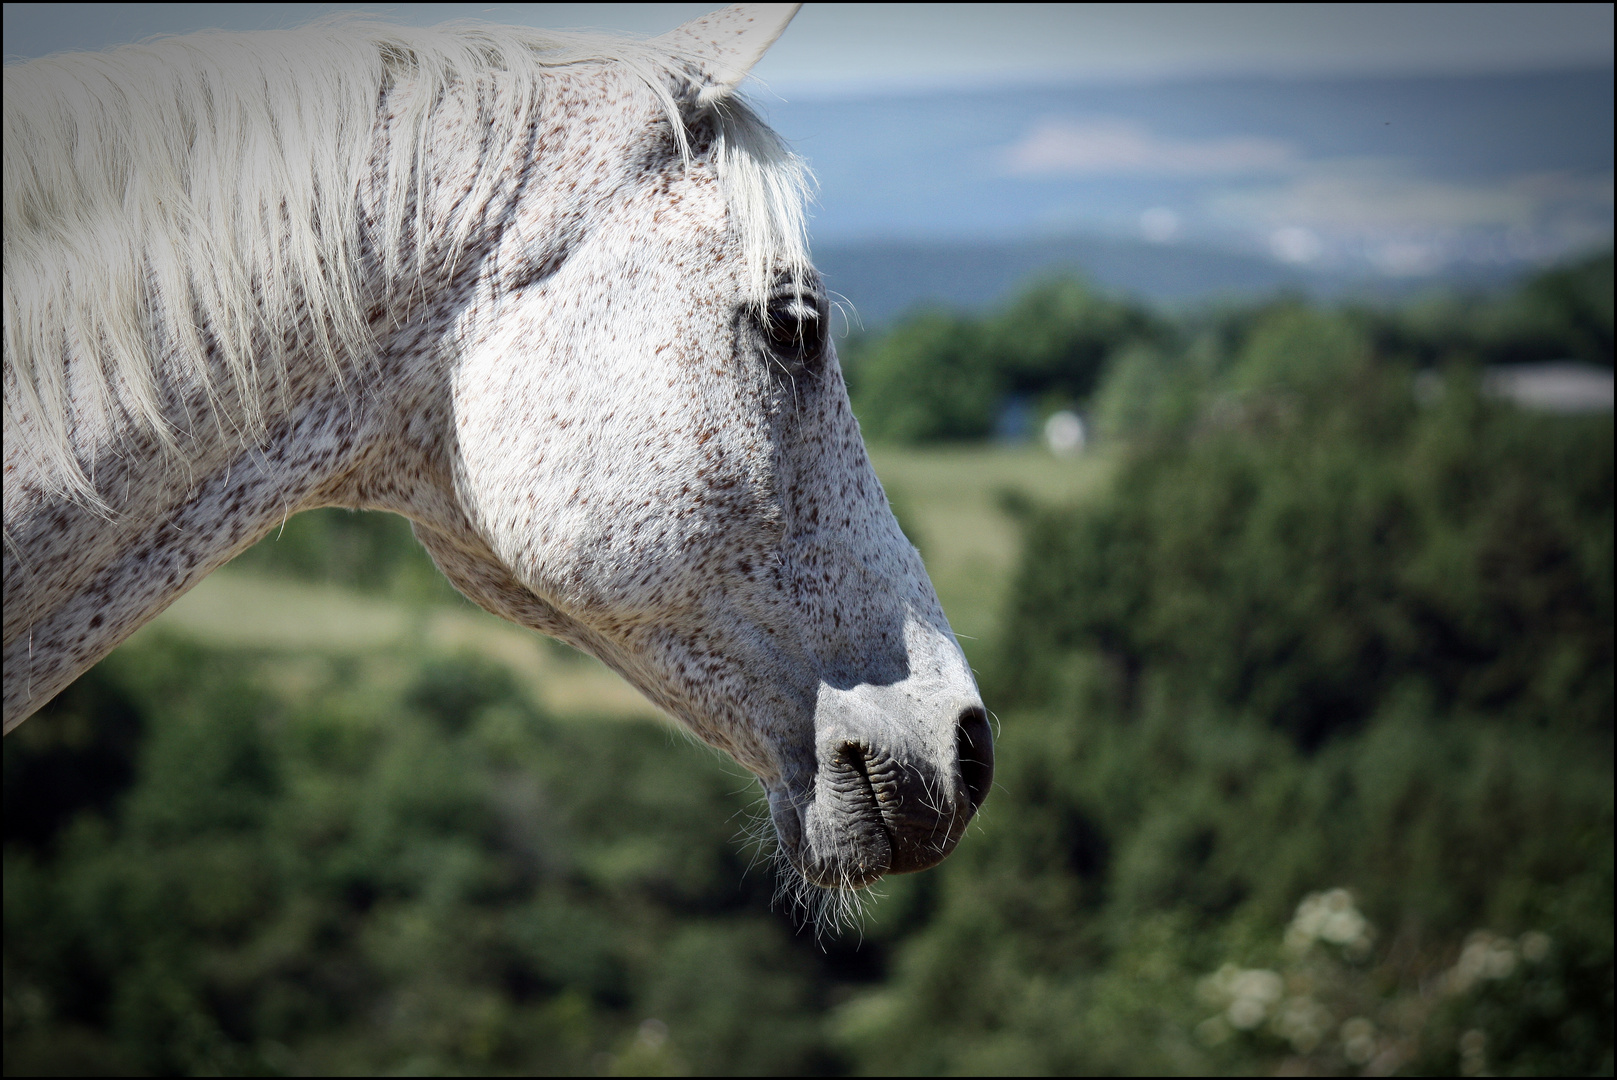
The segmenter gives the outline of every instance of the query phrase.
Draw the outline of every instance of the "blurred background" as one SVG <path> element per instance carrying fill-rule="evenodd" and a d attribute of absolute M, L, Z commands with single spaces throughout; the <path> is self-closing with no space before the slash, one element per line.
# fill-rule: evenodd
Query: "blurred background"
<path fill-rule="evenodd" d="M 820 934 L 774 896 L 757 785 L 742 769 L 685 738 L 594 660 L 487 616 L 452 592 L 396 517 L 327 511 L 301 515 L 174 605 L 5 741 L 4 1065 L 6 1073 L 959 1073 L 1608 1074 L 1612 1073 L 1613 37 L 1610 5 L 808 5 L 760 67 L 754 99 L 820 176 L 815 257 L 845 305 L 841 358 L 878 473 L 927 565 L 999 726 L 996 789 L 958 852 L 936 870 L 883 882 L 860 927 Z M 336 5 L 10 5 L 4 11 L 6 61 L 196 29 L 292 26 Z M 357 6 L 426 25 L 454 17 L 658 34 L 708 6 L 675 5 Z"/>

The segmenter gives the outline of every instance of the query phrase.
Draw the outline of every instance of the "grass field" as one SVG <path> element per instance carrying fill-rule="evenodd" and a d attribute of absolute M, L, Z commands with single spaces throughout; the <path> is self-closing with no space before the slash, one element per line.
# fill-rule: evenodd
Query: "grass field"
<path fill-rule="evenodd" d="M 369 654 L 416 644 L 443 651 L 471 650 L 506 664 L 550 715 L 570 718 L 617 717 L 661 717 L 661 713 L 603 664 L 562 644 L 488 614 L 469 603 L 429 607 L 381 599 L 334 586 L 309 584 L 233 571 L 228 567 L 204 580 L 139 633 L 176 632 L 216 645 L 305 652 Z"/>
<path fill-rule="evenodd" d="M 1020 540 L 1017 525 L 1000 507 L 1002 492 L 1014 491 L 1042 503 L 1069 503 L 1094 492 L 1110 473 L 1110 459 L 1100 454 L 1058 459 L 1038 448 L 963 447 L 943 449 L 871 448 L 872 461 L 901 518 L 912 531 L 951 624 L 970 654 L 975 642 L 988 640 L 996 631 L 1004 590 L 1018 557 Z"/>
<path fill-rule="evenodd" d="M 506 663 L 551 715 L 572 718 L 661 715 L 621 679 L 592 658 L 485 613 L 470 604 L 423 606 L 361 594 L 341 587 L 266 577 L 225 567 L 180 599 L 141 633 L 175 632 L 215 644 L 274 650 L 373 653 L 415 644 L 446 650 L 470 649 Z M 970 656 L 994 635 L 1001 597 L 1018 555 L 1018 528 L 999 506 L 1001 493 L 1010 489 L 1043 502 L 1067 502 L 1092 492 L 1110 471 L 1105 457 L 1057 459 L 1038 449 L 970 448 L 936 450 L 872 449 L 876 469 L 923 555 L 950 620 Z"/>

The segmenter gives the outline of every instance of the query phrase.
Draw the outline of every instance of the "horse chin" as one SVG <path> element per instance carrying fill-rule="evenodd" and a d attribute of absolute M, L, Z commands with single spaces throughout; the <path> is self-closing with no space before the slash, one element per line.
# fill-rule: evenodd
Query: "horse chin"
<path fill-rule="evenodd" d="M 800 796 L 781 791 L 770 794 L 771 815 L 783 854 L 804 880 L 813 886 L 830 889 L 858 889 L 876 882 L 891 866 L 892 857 L 891 841 L 882 825 L 880 814 L 871 793 L 858 791 L 858 785 L 845 779 L 841 784 L 818 782 Z"/>

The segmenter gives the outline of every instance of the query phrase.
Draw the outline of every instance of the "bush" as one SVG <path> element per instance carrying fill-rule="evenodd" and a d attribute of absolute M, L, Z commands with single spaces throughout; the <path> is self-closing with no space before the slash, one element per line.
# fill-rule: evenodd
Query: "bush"
<path fill-rule="evenodd" d="M 1281 302 L 1178 359 L 1142 351 L 1116 370 L 1132 387 L 1102 391 L 1135 437 L 1108 495 L 1080 506 L 1033 513 L 986 698 L 1005 711 L 995 788 L 975 837 L 936 872 L 929 914 L 901 937 L 893 977 L 839 1011 L 838 1032 L 853 1055 L 875 1071 L 1073 1073 L 1340 1071 L 1602 1073 L 1612 1069 L 1612 419 L 1531 416 L 1480 397 L 1471 371 L 1456 367 L 1437 403 L 1418 404 L 1409 367 L 1380 353 L 1363 319 Z"/>
<path fill-rule="evenodd" d="M 444 602 L 457 598 L 453 588 L 425 555 L 405 517 L 381 512 L 357 512 L 335 508 L 323 508 L 294 515 L 231 563 L 234 569 L 310 582 L 330 583 L 370 594 L 385 594 L 400 600 L 418 602 Z"/>
<path fill-rule="evenodd" d="M 1435 367 L 1456 354 L 1478 364 L 1509 364 L 1576 360 L 1599 366 L 1612 367 L 1614 311 L 1613 256 L 1609 251 L 1545 271 L 1508 296 L 1436 296 L 1397 312 L 1361 313 L 1384 353 L 1400 355 L 1422 366 Z"/>
<path fill-rule="evenodd" d="M 1374 361 L 1367 342 L 1344 319 L 1284 309 L 1263 322 L 1194 414 L 1153 434 L 1125 466 L 1105 505 L 1048 514 L 1033 525 L 1011 616 L 1003 694 L 1011 700 L 1037 699 L 1064 652 L 1083 647 L 1103 653 L 1130 686 L 1148 669 L 1228 710 L 1246 712 L 1291 732 L 1306 748 L 1367 717 L 1393 693 L 1420 692 L 1438 709 L 1507 713 L 1527 724 L 1610 731 L 1612 710 L 1612 425 L 1609 417 L 1540 417 L 1482 400 L 1467 373 L 1456 370 L 1440 403 L 1424 409 L 1416 403 L 1407 369 Z"/>
<path fill-rule="evenodd" d="M 61 772 L 62 741 L 96 694 L 139 719 L 122 792 L 101 790 L 9 837 L 5 856 L 5 1048 L 7 1073 L 577 1072 L 673 1068 L 752 1073 L 838 1070 L 814 1017 L 834 980 L 839 949 L 823 952 L 769 910 L 773 881 L 748 867 L 736 820 L 754 810 L 738 771 L 646 722 L 553 723 L 531 709 L 505 669 L 470 657 L 428 656 L 356 662 L 224 652 L 153 638 L 118 653 L 6 742 L 7 795 L 36 791 Z"/>

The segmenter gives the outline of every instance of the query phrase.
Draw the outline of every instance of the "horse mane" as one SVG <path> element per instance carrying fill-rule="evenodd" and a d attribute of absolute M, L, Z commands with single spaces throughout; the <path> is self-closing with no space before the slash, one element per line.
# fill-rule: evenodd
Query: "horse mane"
<path fill-rule="evenodd" d="M 429 239 L 422 225 L 423 154 L 438 106 L 455 87 L 497 86 L 511 106 L 489 111 L 489 148 L 516 145 L 545 102 L 541 81 L 555 68 L 587 62 L 617 63 L 639 78 L 660 101 L 687 161 L 686 128 L 674 90 L 699 67 L 658 40 L 463 23 L 428 29 L 336 18 L 295 30 L 167 36 L 102 52 L 59 54 L 4 69 L 4 388 L 7 443 L 21 414 L 33 419 L 29 448 L 60 490 L 101 505 L 74 449 L 72 415 L 89 405 L 105 417 L 118 410 L 172 451 L 180 445 L 158 401 L 159 325 L 204 391 L 223 431 L 244 444 L 263 438 L 270 399 L 287 378 L 286 326 L 307 328 L 297 350 L 312 350 L 335 368 L 375 352 L 360 280 L 358 191 L 366 178 L 382 96 L 390 109 L 379 254 L 386 281 L 396 282 L 412 251 L 424 257 Z M 807 273 L 806 169 L 743 100 L 732 96 L 707 105 L 717 135 L 712 158 L 749 263 L 753 298 L 762 304 L 774 272 Z M 507 163 L 496 148 L 479 161 L 467 206 L 483 205 Z M 475 214 L 462 214 L 443 255 L 452 261 L 468 241 Z M 91 370 L 68 371 L 67 356 L 76 354 Z"/>

